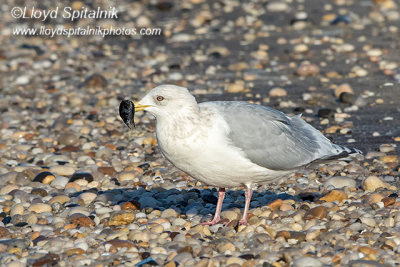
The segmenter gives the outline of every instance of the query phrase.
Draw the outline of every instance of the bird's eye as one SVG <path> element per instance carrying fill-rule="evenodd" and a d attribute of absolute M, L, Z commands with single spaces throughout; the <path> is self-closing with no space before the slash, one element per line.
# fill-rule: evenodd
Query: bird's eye
<path fill-rule="evenodd" d="M 164 99 L 164 97 L 162 96 L 157 96 L 156 100 L 157 98 L 157 101 L 163 101 Z"/>

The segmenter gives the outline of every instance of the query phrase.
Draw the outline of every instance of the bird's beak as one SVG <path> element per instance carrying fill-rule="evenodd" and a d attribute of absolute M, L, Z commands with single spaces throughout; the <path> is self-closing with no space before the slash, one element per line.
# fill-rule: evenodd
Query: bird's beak
<path fill-rule="evenodd" d="M 134 105 L 135 112 L 140 111 L 142 111 L 146 108 L 150 106 L 148 105 L 142 105 L 138 103 L 140 102 L 135 102 Z"/>

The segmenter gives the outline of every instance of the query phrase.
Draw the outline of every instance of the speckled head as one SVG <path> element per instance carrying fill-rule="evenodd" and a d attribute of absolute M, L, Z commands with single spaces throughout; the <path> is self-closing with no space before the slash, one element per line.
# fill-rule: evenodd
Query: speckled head
<path fill-rule="evenodd" d="M 139 111 L 144 110 L 149 112 L 157 118 L 163 116 L 169 116 L 174 114 L 176 110 L 182 111 L 188 109 L 198 109 L 197 103 L 195 98 L 191 95 L 187 88 L 182 87 L 174 85 L 160 85 L 151 90 L 143 99 L 135 103 L 135 111 Z"/>

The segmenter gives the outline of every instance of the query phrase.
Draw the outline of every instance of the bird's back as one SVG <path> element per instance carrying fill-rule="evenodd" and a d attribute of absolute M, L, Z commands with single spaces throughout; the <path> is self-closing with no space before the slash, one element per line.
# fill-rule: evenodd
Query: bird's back
<path fill-rule="evenodd" d="M 234 145 L 240 148 L 252 162 L 266 168 L 273 170 L 287 170 L 296 168 L 318 160 L 328 160 L 347 156 L 351 153 L 358 153 L 360 151 L 333 144 L 316 129 L 307 123 L 299 116 L 290 117 L 283 113 L 272 108 L 240 101 L 215 101 L 201 103 L 199 107 L 211 107 L 216 109 L 223 117 L 229 126 L 230 130 L 228 135 Z"/>

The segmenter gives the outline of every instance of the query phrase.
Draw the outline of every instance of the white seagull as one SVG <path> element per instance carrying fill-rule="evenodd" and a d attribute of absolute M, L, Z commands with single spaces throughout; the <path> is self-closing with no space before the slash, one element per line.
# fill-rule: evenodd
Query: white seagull
<path fill-rule="evenodd" d="M 245 205 L 243 217 L 238 223 L 246 225 L 249 207 L 254 187 L 258 185 L 269 184 L 282 178 L 293 172 L 300 167 L 316 161 L 343 158 L 362 151 L 333 144 L 317 130 L 303 120 L 299 115 L 290 117 L 283 113 L 272 108 L 241 101 L 215 101 L 198 103 L 186 88 L 173 85 L 160 85 L 152 90 L 142 99 L 134 104 L 120 106 L 121 117 L 128 126 L 132 125 L 134 112 L 143 110 L 151 113 L 156 119 L 156 134 L 160 151 L 176 167 L 205 184 L 219 188 L 219 195 L 214 218 L 210 221 L 202 224 L 210 226 L 219 222 L 222 204 L 225 196 L 225 187 L 245 187 Z"/>

